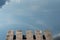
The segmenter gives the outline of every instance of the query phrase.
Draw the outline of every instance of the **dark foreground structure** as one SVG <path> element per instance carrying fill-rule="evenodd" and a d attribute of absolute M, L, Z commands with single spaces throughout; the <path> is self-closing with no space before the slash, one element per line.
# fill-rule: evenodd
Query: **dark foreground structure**
<path fill-rule="evenodd" d="M 34 36 L 31 30 L 26 31 L 26 35 L 23 35 L 21 30 L 17 30 L 16 33 L 16 35 L 14 35 L 14 31 L 13 30 L 9 30 L 7 33 L 6 40 L 53 40 L 51 33 L 48 31 L 47 30 L 42 33 L 41 31 L 37 30 L 35 31 Z"/>

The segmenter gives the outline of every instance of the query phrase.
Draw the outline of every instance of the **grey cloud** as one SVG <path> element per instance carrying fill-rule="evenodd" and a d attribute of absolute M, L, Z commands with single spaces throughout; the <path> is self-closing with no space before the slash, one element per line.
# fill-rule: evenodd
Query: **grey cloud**
<path fill-rule="evenodd" d="M 53 39 L 55 40 L 60 40 L 60 36 L 59 36 L 55 38 Z"/>
<path fill-rule="evenodd" d="M 8 0 L 0 0 L 0 7 L 1 9 L 4 4 L 5 6 L 6 1 L 10 1 Z"/>

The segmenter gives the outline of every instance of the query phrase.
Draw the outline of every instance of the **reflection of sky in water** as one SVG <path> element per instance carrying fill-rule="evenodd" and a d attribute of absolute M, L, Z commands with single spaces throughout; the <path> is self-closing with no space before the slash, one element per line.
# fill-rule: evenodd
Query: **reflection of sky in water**
<path fill-rule="evenodd" d="M 9 3 L 6 2 L 6 3 L 3 3 L 3 1 L 1 0 L 0 2 L 1 2 L 0 7 L 2 7 L 2 8 L 0 8 L 0 34 L 1 35 L 0 38 L 1 38 L 1 40 L 5 40 L 3 38 L 5 38 L 6 32 L 7 32 L 7 30 L 9 30 L 9 29 L 13 29 L 13 30 L 23 30 L 25 32 L 26 30 L 45 30 L 45 29 L 48 29 L 51 30 L 51 31 L 54 35 L 59 34 L 59 30 L 60 30 L 60 5 L 59 5 L 60 1 L 58 0 L 56 1 L 56 0 L 29 0 L 29 1 L 28 0 L 18 0 L 18 1 L 17 0 L 12 0 Z M 6 1 L 4 0 L 4 2 Z M 2 6 L 3 4 L 4 6 Z M 5 5 L 4 4 L 5 4 Z"/>

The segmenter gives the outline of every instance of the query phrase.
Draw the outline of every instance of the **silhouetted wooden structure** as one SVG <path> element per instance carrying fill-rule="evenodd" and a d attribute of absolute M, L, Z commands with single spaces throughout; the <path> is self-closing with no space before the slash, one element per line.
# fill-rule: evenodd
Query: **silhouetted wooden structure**
<path fill-rule="evenodd" d="M 7 33 L 6 38 L 6 40 L 53 40 L 51 33 L 47 30 L 43 32 L 43 34 L 38 30 L 35 31 L 35 34 L 33 34 L 31 30 L 26 31 L 26 35 L 23 35 L 21 30 L 17 30 L 16 33 L 16 35 L 14 35 L 14 31 L 13 30 L 9 30 Z"/>

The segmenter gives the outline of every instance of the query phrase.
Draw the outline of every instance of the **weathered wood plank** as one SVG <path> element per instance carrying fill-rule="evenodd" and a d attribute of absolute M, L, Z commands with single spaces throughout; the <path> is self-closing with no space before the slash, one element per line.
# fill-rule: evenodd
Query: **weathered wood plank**
<path fill-rule="evenodd" d="M 51 31 L 50 33 L 47 29 L 44 33 L 44 34 L 46 38 L 46 40 L 53 40 L 51 33 Z"/>
<path fill-rule="evenodd" d="M 36 40 L 43 40 L 43 36 L 41 32 L 38 30 L 35 31 Z"/>
<path fill-rule="evenodd" d="M 17 30 L 16 33 L 16 40 L 22 40 L 22 31 L 21 30 Z"/>
<path fill-rule="evenodd" d="M 25 40 L 33 40 L 33 34 L 31 30 L 28 30 L 26 33 L 26 37 L 27 39 Z"/>
<path fill-rule="evenodd" d="M 6 37 L 6 40 L 13 40 L 13 36 L 14 34 L 13 30 L 9 30 Z"/>

